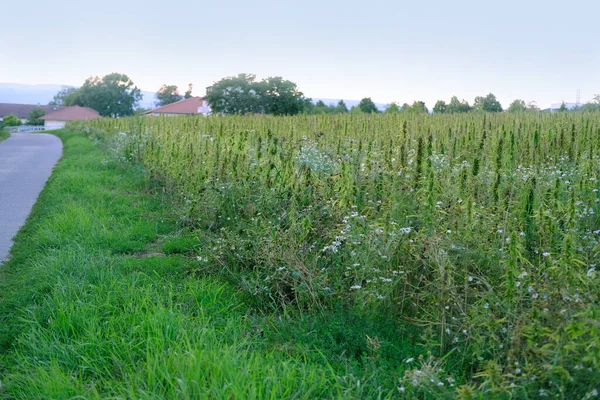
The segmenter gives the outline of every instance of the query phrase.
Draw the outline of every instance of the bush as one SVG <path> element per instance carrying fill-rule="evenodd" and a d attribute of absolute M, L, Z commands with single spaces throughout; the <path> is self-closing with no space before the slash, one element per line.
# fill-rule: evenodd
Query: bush
<path fill-rule="evenodd" d="M 10 127 L 13 126 L 17 126 L 21 125 L 21 121 L 17 116 L 13 114 L 10 114 L 5 117 L 4 116 L 3 122 L 4 126 Z"/>
<path fill-rule="evenodd" d="M 45 121 L 39 118 L 44 117 L 45 113 L 44 109 L 38 107 L 34 109 L 29 113 L 27 123 L 29 125 L 39 126 L 43 126 Z"/>

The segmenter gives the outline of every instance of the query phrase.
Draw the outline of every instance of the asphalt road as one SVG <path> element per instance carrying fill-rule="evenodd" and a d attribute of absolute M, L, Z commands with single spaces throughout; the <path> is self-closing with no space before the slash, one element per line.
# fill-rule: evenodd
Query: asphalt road
<path fill-rule="evenodd" d="M 62 153 L 62 143 L 55 135 L 43 134 L 13 133 L 10 138 L 0 143 L 0 264 L 7 259 L 12 242 L 14 236 L 25 222 L 34 204 Z"/>

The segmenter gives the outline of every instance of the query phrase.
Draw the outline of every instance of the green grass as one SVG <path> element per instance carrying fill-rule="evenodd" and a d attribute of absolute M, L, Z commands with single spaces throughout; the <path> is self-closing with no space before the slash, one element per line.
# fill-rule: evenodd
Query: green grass
<path fill-rule="evenodd" d="M 203 244 L 190 232 L 181 229 L 171 212 L 162 188 L 150 182 L 145 172 L 137 166 L 122 167 L 107 160 L 107 156 L 85 136 L 65 131 L 57 133 L 64 143 L 63 155 L 24 228 L 17 235 L 10 260 L 0 268 L 0 398 L 55 399 L 79 398 L 194 399 L 384 398 L 400 396 L 397 387 L 405 359 L 418 353 L 400 326 L 368 316 L 355 315 L 341 309 L 317 314 L 265 314 L 250 306 L 229 284 L 209 275 L 196 273 L 199 264 L 190 254 Z"/>
<path fill-rule="evenodd" d="M 9 138 L 10 136 L 9 132 L 7 130 L 0 128 L 0 142 L 4 140 Z"/>

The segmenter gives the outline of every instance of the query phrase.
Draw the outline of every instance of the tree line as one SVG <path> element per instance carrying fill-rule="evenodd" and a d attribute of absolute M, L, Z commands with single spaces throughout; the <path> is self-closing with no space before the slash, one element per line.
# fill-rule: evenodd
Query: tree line
<path fill-rule="evenodd" d="M 295 83 L 280 77 L 270 77 L 258 80 L 254 74 L 241 73 L 236 76 L 224 77 L 208 88 L 204 97 L 214 113 L 227 115 L 236 114 L 260 114 L 283 115 L 309 114 L 384 113 L 430 113 L 423 101 L 415 101 L 411 104 L 394 102 L 386 106 L 384 110 L 380 110 L 370 97 L 363 98 L 357 106 L 349 108 L 342 99 L 336 104 L 326 104 L 321 100 L 316 102 L 305 96 Z M 141 91 L 126 74 L 112 73 L 102 77 L 89 77 L 80 88 L 70 88 L 59 91 L 50 104 L 69 106 L 76 105 L 89 107 L 108 117 L 130 116 L 147 110 L 136 108 L 142 98 Z M 435 114 L 451 114 L 473 112 L 503 112 L 504 109 L 493 93 L 476 97 L 472 105 L 466 100 L 453 96 L 447 104 L 444 100 L 437 101 L 431 111 Z M 190 83 L 183 96 L 176 85 L 163 84 L 157 91 L 155 95 L 157 106 L 163 106 L 192 97 L 193 87 Z M 512 101 L 506 112 L 530 112 L 541 111 L 534 102 L 526 103 L 520 99 Z M 583 111 L 600 111 L 600 95 L 596 95 L 593 100 L 577 109 Z M 559 111 L 568 111 L 564 103 Z"/>

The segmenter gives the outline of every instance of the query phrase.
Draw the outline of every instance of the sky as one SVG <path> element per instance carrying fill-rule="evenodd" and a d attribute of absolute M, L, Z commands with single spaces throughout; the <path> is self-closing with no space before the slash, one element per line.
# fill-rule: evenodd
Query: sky
<path fill-rule="evenodd" d="M 194 83 L 194 95 L 203 95 L 206 87 L 224 77 L 244 72 L 256 74 L 258 78 L 281 76 L 296 83 L 306 96 L 316 98 L 372 99 L 379 103 L 423 101 L 431 108 L 438 99 L 449 101 L 453 94 L 472 103 L 476 96 L 494 93 L 505 108 L 516 98 L 536 102 L 542 108 L 561 101 L 574 102 L 578 89 L 584 103 L 600 92 L 600 31 L 598 27 L 600 0 L 558 1 L 554 0 L 454 1 L 405 1 L 249 0 L 198 1 L 112 0 L 92 1 L 70 0 L 15 1 L 3 8 L 0 28 L 0 82 L 43 84 L 81 85 L 87 77 L 115 72 L 126 73 L 141 90 L 155 91 L 163 84 L 177 84 L 183 92 L 189 83 Z"/>

